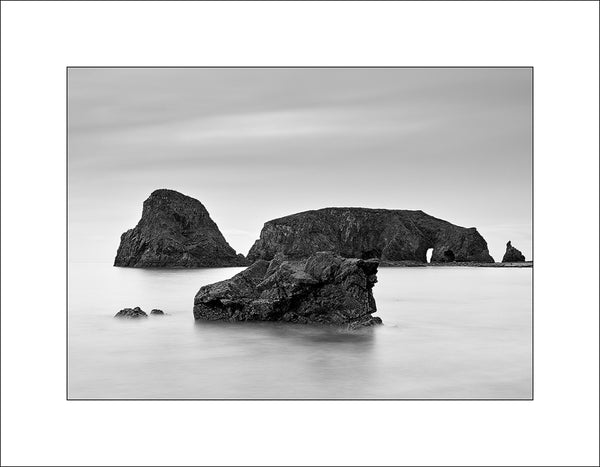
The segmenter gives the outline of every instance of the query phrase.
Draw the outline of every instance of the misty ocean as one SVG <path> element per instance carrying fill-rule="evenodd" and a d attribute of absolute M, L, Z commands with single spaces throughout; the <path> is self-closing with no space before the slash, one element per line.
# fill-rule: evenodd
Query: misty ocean
<path fill-rule="evenodd" d="M 384 325 L 353 332 L 338 328 L 276 323 L 230 323 L 194 321 L 192 313 L 194 295 L 201 286 L 231 277 L 244 268 L 173 270 L 117 268 L 108 263 L 73 263 L 69 264 L 68 369 L 68 396 L 72 399 L 99 399 L 298 398 L 400 398 L 417 399 L 490 398 L 527 399 L 531 397 L 532 268 L 427 267 L 403 268 L 380 268 L 374 294 Z M 120 320 L 112 317 L 122 308 L 137 306 L 149 313 L 152 308 L 162 309 L 167 315 L 138 320 Z"/>

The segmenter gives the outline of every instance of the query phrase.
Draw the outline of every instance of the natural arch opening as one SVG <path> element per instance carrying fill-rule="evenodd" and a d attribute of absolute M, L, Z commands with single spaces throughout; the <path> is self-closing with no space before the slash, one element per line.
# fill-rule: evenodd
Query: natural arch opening
<path fill-rule="evenodd" d="M 362 253 L 361 259 L 381 258 L 382 251 L 380 249 L 374 248 L 376 249 L 369 250 Z"/>
<path fill-rule="evenodd" d="M 431 263 L 431 259 L 433 254 L 433 248 L 428 248 L 426 252 L 426 261 L 427 263 Z"/>

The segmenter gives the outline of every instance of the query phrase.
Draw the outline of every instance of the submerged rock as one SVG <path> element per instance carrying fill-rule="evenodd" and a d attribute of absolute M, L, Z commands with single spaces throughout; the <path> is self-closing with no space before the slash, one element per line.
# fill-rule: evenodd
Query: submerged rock
<path fill-rule="evenodd" d="M 164 315 L 164 312 L 162 310 L 158 309 L 152 309 L 150 313 L 152 315 Z"/>
<path fill-rule="evenodd" d="M 144 311 L 139 308 L 141 307 L 136 307 L 134 308 L 126 308 L 119 311 L 115 316 L 117 318 L 145 318 L 148 316 L 147 315 Z"/>
<path fill-rule="evenodd" d="M 197 200 L 172 190 L 161 189 L 153 192 L 143 205 L 142 216 L 136 227 L 122 234 L 120 243 L 114 263 L 115 266 L 147 268 L 151 267 L 172 268 L 221 267 L 230 266 L 245 266 L 247 263 L 243 255 L 239 254 L 228 244 L 204 206 Z"/>
<path fill-rule="evenodd" d="M 511 241 L 508 241 L 506 247 L 506 251 L 503 257 L 502 261 L 503 263 L 510 262 L 525 262 L 525 256 L 519 250 L 512 246 Z"/>
<path fill-rule="evenodd" d="M 464 228 L 431 216 L 421 211 L 356 208 L 327 208 L 313 211 L 308 211 L 269 221 L 264 226 L 259 237 L 246 257 L 251 261 L 273 259 L 278 253 L 289 259 L 303 259 L 318 251 L 332 251 L 344 257 L 365 259 L 377 258 L 387 262 L 410 261 L 425 263 L 428 249 L 433 248 L 431 263 L 456 262 L 470 262 L 491 263 L 495 262 L 488 252 L 487 243 L 475 228 Z"/>
<path fill-rule="evenodd" d="M 285 261 L 281 255 L 271 261 L 259 260 L 247 269 L 227 280 L 202 287 L 194 298 L 194 319 L 241 321 L 279 321 L 299 323 L 346 324 L 354 327 L 381 324 L 381 318 L 371 316 L 377 310 L 372 289 L 377 280 L 376 276 L 378 265 L 378 260 L 346 259 L 331 252 L 318 252 L 303 261 Z"/>

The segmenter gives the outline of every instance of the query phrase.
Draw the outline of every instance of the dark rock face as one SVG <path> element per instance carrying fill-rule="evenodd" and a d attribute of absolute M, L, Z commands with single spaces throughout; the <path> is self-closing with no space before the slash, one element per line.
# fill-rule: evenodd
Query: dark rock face
<path fill-rule="evenodd" d="M 502 261 L 503 263 L 510 262 L 525 262 L 525 256 L 519 250 L 512 246 L 511 241 L 508 241 L 506 247 L 506 251 L 503 257 Z"/>
<path fill-rule="evenodd" d="M 117 318 L 126 318 L 130 319 L 135 318 L 146 318 L 147 314 L 142 310 L 138 307 L 134 307 L 136 308 L 126 308 L 119 311 L 115 316 Z"/>
<path fill-rule="evenodd" d="M 259 260 L 245 270 L 230 279 L 202 287 L 194 298 L 194 319 L 241 321 L 281 321 L 299 323 L 347 324 L 353 327 L 381 324 L 381 318 L 371 316 L 377 310 L 372 290 L 375 283 L 378 264 L 378 260 L 346 259 L 329 252 L 319 252 L 302 261 L 286 261 L 280 256 L 270 261 Z"/>
<path fill-rule="evenodd" d="M 149 313 L 152 315 L 164 315 L 164 312 L 162 310 L 158 309 L 154 309 Z"/>
<path fill-rule="evenodd" d="M 356 208 L 327 208 L 318 210 L 304 212 L 266 222 L 259 237 L 246 257 L 251 261 L 273 259 L 277 253 L 288 259 L 298 259 L 305 258 L 318 251 L 330 250 L 344 257 L 351 257 L 364 259 L 378 258 L 384 261 L 414 261 L 426 263 L 426 253 L 429 248 L 433 248 L 431 262 L 495 262 L 488 252 L 487 243 L 475 228 L 460 227 L 418 211 Z"/>
<path fill-rule="evenodd" d="M 115 266 L 148 268 L 152 267 L 173 268 L 220 267 L 231 266 L 243 266 L 247 263 L 243 255 L 236 255 L 235 251 L 226 241 L 204 206 L 197 200 L 172 190 L 161 189 L 153 192 L 143 205 L 142 217 L 136 227 L 123 233 L 114 263 Z"/>

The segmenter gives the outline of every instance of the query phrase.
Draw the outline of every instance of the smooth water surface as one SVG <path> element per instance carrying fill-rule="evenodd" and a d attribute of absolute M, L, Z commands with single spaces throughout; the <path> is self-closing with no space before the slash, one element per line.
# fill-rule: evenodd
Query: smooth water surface
<path fill-rule="evenodd" d="M 393 398 L 508 398 L 527 399 L 531 397 L 532 269 L 459 267 L 380 268 L 374 294 L 384 325 L 354 332 L 336 328 L 276 323 L 233 323 L 195 322 L 192 313 L 194 295 L 201 286 L 231 277 L 244 268 L 171 270 L 116 268 L 106 263 L 70 263 L 69 268 L 69 379 L 68 393 L 70 399 L 91 398 Z M 148 313 L 153 308 L 161 308 L 167 315 L 138 320 L 113 319 L 114 314 L 122 308 L 139 306 Z"/>

